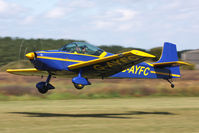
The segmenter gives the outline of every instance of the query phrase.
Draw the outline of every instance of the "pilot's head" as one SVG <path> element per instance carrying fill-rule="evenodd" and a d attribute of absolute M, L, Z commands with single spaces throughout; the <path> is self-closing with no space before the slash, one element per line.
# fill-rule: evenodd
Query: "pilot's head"
<path fill-rule="evenodd" d="M 85 46 L 82 46 L 82 53 L 86 53 L 87 51 L 87 46 L 83 45 Z"/>

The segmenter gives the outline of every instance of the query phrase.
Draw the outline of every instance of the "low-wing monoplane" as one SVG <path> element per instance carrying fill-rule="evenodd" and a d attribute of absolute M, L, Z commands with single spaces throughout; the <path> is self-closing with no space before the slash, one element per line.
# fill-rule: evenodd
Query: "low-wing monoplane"
<path fill-rule="evenodd" d="M 9 69 L 6 71 L 13 74 L 22 75 L 30 75 L 43 76 L 47 75 L 47 80 L 44 82 L 40 82 L 36 84 L 38 91 L 43 94 L 49 90 L 56 88 L 50 84 L 50 80 L 52 76 L 59 76 L 68 78 L 72 78 L 72 82 L 77 89 L 81 89 L 87 85 L 91 85 L 88 79 L 93 78 L 99 79 L 108 78 L 133 78 L 164 79 L 168 81 L 171 85 L 171 87 L 175 87 L 171 79 L 174 78 L 180 78 L 181 76 L 179 66 L 182 65 L 187 65 L 189 64 L 178 60 L 176 45 L 168 42 L 164 43 L 164 45 L 161 58 L 157 62 L 151 63 L 143 62 L 153 58 L 156 56 L 137 50 L 133 50 L 117 54 L 112 54 L 85 42 L 72 42 L 74 43 L 67 44 L 58 50 L 53 50 L 37 51 L 26 54 L 26 56 L 31 62 L 34 66 L 34 68 L 24 69 Z"/>

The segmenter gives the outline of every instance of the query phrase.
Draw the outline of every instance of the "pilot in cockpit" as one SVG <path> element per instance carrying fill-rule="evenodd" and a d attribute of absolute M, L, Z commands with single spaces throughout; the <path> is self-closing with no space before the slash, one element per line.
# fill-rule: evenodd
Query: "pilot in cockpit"
<path fill-rule="evenodd" d="M 87 54 L 87 46 L 85 44 L 82 48 L 82 52 L 83 54 Z"/>
<path fill-rule="evenodd" d="M 83 45 L 85 46 L 80 46 L 76 45 L 74 52 L 75 54 L 75 52 L 78 53 L 87 54 L 87 46 Z"/>
<path fill-rule="evenodd" d="M 81 53 L 81 49 L 77 44 L 74 52 Z"/>

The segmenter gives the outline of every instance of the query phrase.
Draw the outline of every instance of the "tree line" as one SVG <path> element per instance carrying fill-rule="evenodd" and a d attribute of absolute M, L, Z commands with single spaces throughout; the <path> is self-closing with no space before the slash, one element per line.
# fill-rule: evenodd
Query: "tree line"
<path fill-rule="evenodd" d="M 4 37 L 0 37 L 0 67 L 9 63 L 10 62 L 17 61 L 25 59 L 25 54 L 29 52 L 40 50 L 49 50 L 58 49 L 62 47 L 64 45 L 73 42 L 82 41 L 86 42 L 84 40 L 60 39 L 30 39 L 18 38 Z M 118 45 L 102 45 L 98 47 L 108 52 L 113 53 L 119 53 L 135 49 L 147 52 L 152 54 L 156 56 L 156 58 L 152 60 L 154 60 L 154 61 L 158 60 L 161 54 L 162 48 L 160 47 L 153 48 L 149 50 L 131 47 L 125 47 Z M 180 54 L 182 51 L 179 52 L 179 53 Z"/>

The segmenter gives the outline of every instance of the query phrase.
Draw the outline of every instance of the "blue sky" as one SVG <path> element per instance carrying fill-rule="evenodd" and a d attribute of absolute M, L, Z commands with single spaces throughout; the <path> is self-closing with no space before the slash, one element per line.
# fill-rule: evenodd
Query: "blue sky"
<path fill-rule="evenodd" d="M 110 45 L 115 44 L 129 47 L 136 47 L 148 49 L 159 46 L 162 46 L 164 42 L 171 42 L 177 44 L 179 50 L 190 49 L 198 49 L 199 35 L 199 0 L 118 0 L 44 0 L 0 0 L 0 36 L 5 36 L 29 38 L 53 38 L 57 39 L 61 38 L 66 39 L 78 39 L 85 40 L 96 45 Z"/>

